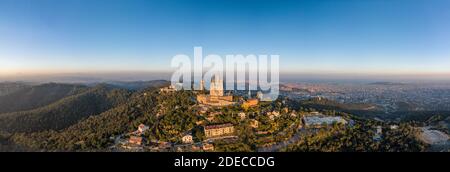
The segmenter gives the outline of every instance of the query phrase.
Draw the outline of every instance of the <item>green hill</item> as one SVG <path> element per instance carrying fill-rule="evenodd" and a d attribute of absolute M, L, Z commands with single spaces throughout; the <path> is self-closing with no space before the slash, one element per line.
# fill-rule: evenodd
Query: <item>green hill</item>
<path fill-rule="evenodd" d="M 10 92 L 0 97 L 0 114 L 5 113 L 20 111 L 29 110 L 48 105 L 59 100 L 68 96 L 74 95 L 86 90 L 88 88 L 85 86 L 70 84 L 66 84 L 48 83 L 50 84 L 45 84 L 33 86 L 28 86 L 13 84 L 0 84 L 4 88 L 4 92 Z"/>
<path fill-rule="evenodd" d="M 0 116 L 0 130 L 11 133 L 18 132 L 32 132 L 46 130 L 50 129 L 57 130 L 65 128 L 76 123 L 82 119 L 93 115 L 97 115 L 126 101 L 130 94 L 129 92 L 121 89 L 114 89 L 104 85 L 100 85 L 86 90 L 85 91 L 75 95 L 69 96 L 51 104 L 36 109 L 25 111 L 7 113 Z"/>
<path fill-rule="evenodd" d="M 29 133 L 16 133 L 12 136 L 11 141 L 20 145 L 26 146 L 33 150 L 58 151 L 99 151 L 106 150 L 111 141 L 109 137 L 129 132 L 135 130 L 139 124 L 143 123 L 150 126 L 150 134 L 158 139 L 162 137 L 172 137 L 171 134 L 163 133 L 167 131 L 164 127 L 174 126 L 170 129 L 181 132 L 186 130 L 188 125 L 192 125 L 193 121 L 191 117 L 195 116 L 190 110 L 174 107 L 179 106 L 187 107 L 188 104 L 192 104 L 191 93 L 182 91 L 167 95 L 160 95 L 156 88 L 149 88 L 139 92 L 137 92 L 125 103 L 110 109 L 98 115 L 91 116 L 71 126 L 59 131 L 52 130 Z M 154 114 L 158 113 L 158 105 L 164 104 L 168 109 L 168 113 L 162 117 L 158 117 Z M 144 96 L 143 92 L 148 93 Z"/>
<path fill-rule="evenodd" d="M 1 82 L 0 85 L 0 96 L 2 96 L 13 93 L 19 90 L 30 86 L 26 84 L 21 82 Z"/>
<path fill-rule="evenodd" d="M 124 89 L 133 90 L 138 90 L 138 91 L 151 87 L 155 87 L 155 88 L 159 87 L 168 86 L 170 85 L 170 82 L 165 80 L 153 80 L 151 81 L 136 81 L 128 82 L 116 81 L 106 82 L 106 83 L 115 87 Z"/>

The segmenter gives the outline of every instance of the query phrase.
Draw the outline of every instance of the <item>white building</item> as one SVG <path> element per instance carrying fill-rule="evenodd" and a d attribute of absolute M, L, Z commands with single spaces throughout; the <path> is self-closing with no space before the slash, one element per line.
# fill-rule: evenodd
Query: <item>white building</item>
<path fill-rule="evenodd" d="M 258 128 L 259 126 L 259 121 L 255 120 L 256 119 L 251 119 L 250 124 L 251 127 L 254 128 Z"/>
<path fill-rule="evenodd" d="M 256 97 L 261 101 L 263 101 L 263 94 L 260 90 L 259 92 L 258 90 L 257 95 Z"/>
<path fill-rule="evenodd" d="M 279 117 L 280 116 L 280 112 L 276 111 L 273 111 L 272 113 L 275 117 Z"/>
<path fill-rule="evenodd" d="M 297 117 L 297 113 L 294 111 L 293 110 L 290 114 L 291 117 Z"/>
<path fill-rule="evenodd" d="M 380 141 L 382 138 L 382 126 L 377 126 L 376 129 L 375 133 L 373 137 L 373 140 L 376 141 Z"/>
<path fill-rule="evenodd" d="M 275 117 L 279 117 L 280 116 L 280 112 L 276 111 L 271 111 L 273 112 L 267 112 L 266 115 L 272 120 L 274 120 Z"/>
<path fill-rule="evenodd" d="M 140 124 L 138 127 L 138 128 L 137 132 L 141 134 L 145 132 L 145 131 L 149 129 L 149 127 L 143 124 Z"/>
<path fill-rule="evenodd" d="M 238 113 L 238 114 L 241 120 L 244 120 L 246 118 L 246 114 L 243 112 L 242 112 Z"/>
<path fill-rule="evenodd" d="M 395 130 L 399 128 L 399 126 L 397 125 L 390 125 L 390 129 L 393 130 Z"/>
<path fill-rule="evenodd" d="M 381 126 L 377 126 L 376 129 L 376 133 L 378 134 L 382 134 L 382 127 Z"/>
<path fill-rule="evenodd" d="M 193 136 L 191 134 L 187 134 L 182 137 L 182 142 L 186 144 L 190 144 L 193 143 Z"/>

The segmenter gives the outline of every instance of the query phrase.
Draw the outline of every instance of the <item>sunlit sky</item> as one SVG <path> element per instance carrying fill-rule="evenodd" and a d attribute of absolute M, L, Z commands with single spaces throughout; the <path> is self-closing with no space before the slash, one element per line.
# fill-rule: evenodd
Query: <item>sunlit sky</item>
<path fill-rule="evenodd" d="M 279 54 L 282 72 L 324 73 L 393 74 L 441 74 L 450 73 L 450 0 L 342 0 L 284 1 L 254 0 L 234 1 L 148 0 L 0 0 L 0 72 L 5 75 L 13 74 L 112 71 L 164 71 L 170 69 L 170 62 L 173 56 L 181 53 L 193 56 L 193 46 L 202 46 L 205 54 L 218 54 L 224 56 L 228 54 Z"/>

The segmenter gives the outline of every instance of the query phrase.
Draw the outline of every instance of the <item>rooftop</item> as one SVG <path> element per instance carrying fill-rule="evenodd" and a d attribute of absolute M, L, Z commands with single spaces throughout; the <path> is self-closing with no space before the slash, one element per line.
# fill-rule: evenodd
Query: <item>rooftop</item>
<path fill-rule="evenodd" d="M 205 129 L 214 129 L 221 128 L 230 127 L 234 125 L 230 123 L 226 123 L 226 124 L 213 125 L 205 126 Z"/>

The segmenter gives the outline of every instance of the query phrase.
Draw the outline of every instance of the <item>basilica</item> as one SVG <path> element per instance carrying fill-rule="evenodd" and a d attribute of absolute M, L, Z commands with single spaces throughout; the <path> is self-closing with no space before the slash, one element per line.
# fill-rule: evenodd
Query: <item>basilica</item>
<path fill-rule="evenodd" d="M 215 77 L 212 81 L 210 85 L 210 91 L 209 95 L 205 94 L 201 94 L 197 95 L 197 103 L 213 106 L 227 106 L 235 104 L 235 102 L 233 102 L 233 96 L 231 95 L 224 95 L 223 82 L 224 81 L 220 79 Z M 204 80 L 202 80 L 200 84 L 201 89 L 203 90 L 204 88 Z"/>

